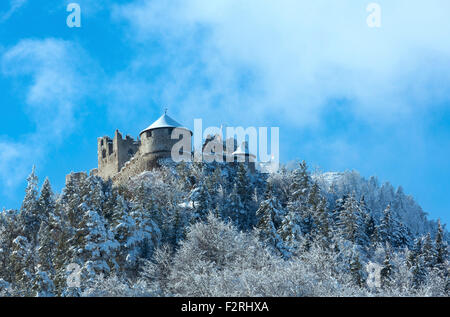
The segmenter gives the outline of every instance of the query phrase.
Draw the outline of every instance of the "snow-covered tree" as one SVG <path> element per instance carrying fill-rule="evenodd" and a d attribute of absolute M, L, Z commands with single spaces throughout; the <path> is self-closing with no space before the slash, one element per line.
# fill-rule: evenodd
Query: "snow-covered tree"
<path fill-rule="evenodd" d="M 18 291 L 18 295 L 23 296 L 31 296 L 33 295 L 32 291 L 29 286 L 33 284 L 33 280 L 36 262 L 35 255 L 31 244 L 25 236 L 19 236 L 13 240 L 13 246 L 11 256 L 12 263 L 12 267 L 14 274 L 14 284 Z"/>
<path fill-rule="evenodd" d="M 40 220 L 38 204 L 38 178 L 35 172 L 35 168 L 34 165 L 31 174 L 28 176 L 27 181 L 28 182 L 25 193 L 25 197 L 20 210 L 21 234 L 29 240 L 27 241 L 33 245 L 36 241 L 37 235 L 39 228 L 40 224 Z"/>
<path fill-rule="evenodd" d="M 53 281 L 49 276 L 47 273 L 47 271 L 43 270 L 39 265 L 38 267 L 34 277 L 33 282 L 34 283 L 33 288 L 32 288 L 34 292 L 36 297 L 54 297 L 55 295 L 55 289 Z"/>
<path fill-rule="evenodd" d="M 282 239 L 278 233 L 275 224 L 275 219 L 283 217 L 284 213 L 281 209 L 281 207 L 277 200 L 273 195 L 272 188 L 270 183 L 268 183 L 265 200 L 261 202 L 260 206 L 256 213 L 258 219 L 257 228 L 259 229 L 262 241 L 263 241 L 272 247 L 280 252 L 285 252 L 285 247 Z"/>
<path fill-rule="evenodd" d="M 440 219 L 438 222 L 438 228 L 436 236 L 435 244 L 436 248 L 436 264 L 439 269 L 444 269 L 445 266 L 448 266 L 448 245 L 446 241 L 445 242 L 444 230 L 441 224 Z"/>
<path fill-rule="evenodd" d="M 386 244 L 385 251 L 385 257 L 383 263 L 382 268 L 380 272 L 381 287 L 386 289 L 387 288 L 391 287 L 393 280 L 392 282 L 393 269 L 391 257 L 392 257 L 390 248 L 389 244 Z"/>
<path fill-rule="evenodd" d="M 118 269 L 135 277 L 137 274 L 139 263 L 140 247 L 144 240 L 144 235 L 137 227 L 136 222 L 130 214 L 131 213 L 131 209 L 127 202 L 120 196 L 117 201 L 117 204 L 114 209 L 113 214 L 114 221 L 113 224 L 113 229 L 114 237 L 118 244 L 118 247 L 116 253 L 116 260 L 118 265 Z"/>

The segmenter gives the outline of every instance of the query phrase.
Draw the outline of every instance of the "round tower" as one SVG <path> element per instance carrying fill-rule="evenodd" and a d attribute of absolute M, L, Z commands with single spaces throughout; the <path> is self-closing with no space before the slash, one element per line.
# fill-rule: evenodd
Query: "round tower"
<path fill-rule="evenodd" d="M 165 113 L 157 120 L 147 128 L 140 132 L 141 145 L 140 148 L 141 155 L 146 156 L 150 156 L 154 159 L 165 158 L 170 158 L 173 146 L 180 140 L 178 139 L 172 139 L 172 133 L 175 128 L 187 131 L 189 136 L 189 145 L 191 142 L 192 132 L 188 129 L 183 127 L 177 122 Z M 190 148 L 188 152 L 192 152 Z"/>

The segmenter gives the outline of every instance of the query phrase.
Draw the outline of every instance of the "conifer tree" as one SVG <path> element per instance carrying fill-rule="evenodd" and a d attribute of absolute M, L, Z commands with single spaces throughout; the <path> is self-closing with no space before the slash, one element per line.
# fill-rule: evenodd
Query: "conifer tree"
<path fill-rule="evenodd" d="M 192 192 L 190 196 L 191 199 L 194 203 L 196 213 L 192 220 L 193 222 L 200 221 L 204 221 L 209 211 L 210 206 L 211 202 L 211 198 L 206 185 L 202 180 Z"/>
<path fill-rule="evenodd" d="M 395 249 L 401 248 L 403 246 L 409 246 L 410 242 L 409 233 L 405 226 L 398 220 L 398 215 L 392 211 L 391 205 L 388 205 L 383 213 L 383 217 L 380 224 L 377 228 L 377 233 L 381 242 L 384 243 L 388 243 Z"/>
<path fill-rule="evenodd" d="M 132 275 L 132 277 L 136 277 L 137 275 L 139 255 L 139 247 L 143 238 L 137 227 L 136 222 L 130 215 L 131 210 L 130 207 L 124 199 L 120 195 L 117 200 L 117 204 L 114 208 L 113 215 L 114 220 L 113 225 L 114 238 L 118 242 L 118 246 L 116 254 L 116 259 L 119 270 L 123 271 L 127 274 Z"/>
<path fill-rule="evenodd" d="M 44 182 L 38 201 L 38 205 L 40 222 L 40 227 L 38 233 L 37 247 L 39 262 L 41 269 L 51 276 L 55 275 L 53 261 L 56 244 L 54 230 L 56 230 L 55 221 L 56 203 L 54 199 L 53 194 L 48 177 Z"/>
<path fill-rule="evenodd" d="M 381 242 L 386 243 L 386 242 L 390 243 L 393 231 L 392 229 L 391 212 L 391 207 L 389 204 L 385 210 L 384 209 L 383 216 L 380 226 L 378 227 L 377 231 L 379 235 L 380 239 Z"/>
<path fill-rule="evenodd" d="M 55 241 L 56 245 L 54 253 L 53 265 L 54 267 L 55 275 L 53 279 L 55 288 L 55 293 L 59 296 L 63 295 L 67 290 L 67 266 L 72 263 L 73 253 L 74 249 L 70 247 L 74 240 L 73 235 L 75 231 L 73 227 L 69 227 L 69 223 L 61 221 L 53 223 L 52 227 L 57 231 L 55 235 Z"/>
<path fill-rule="evenodd" d="M 21 207 L 20 212 L 21 234 L 27 238 L 28 242 L 33 245 L 36 241 L 37 235 L 39 228 L 40 224 L 39 220 L 38 195 L 38 178 L 35 172 L 35 168 L 34 165 L 32 171 L 27 179 L 28 185 L 27 183 L 26 193 Z"/>
<path fill-rule="evenodd" d="M 253 224 L 251 219 L 254 219 L 255 213 L 253 204 L 251 183 L 246 166 L 242 163 L 239 163 L 238 166 L 236 187 L 239 200 L 242 205 L 242 209 L 240 210 L 239 219 L 240 228 L 244 230 L 250 229 Z"/>
<path fill-rule="evenodd" d="M 81 189 L 86 186 L 83 184 L 86 182 L 85 178 L 79 179 L 74 177 L 70 177 L 67 182 L 60 199 L 60 205 L 63 209 L 61 214 L 65 219 L 60 220 L 66 220 L 67 224 L 66 228 L 69 230 L 79 225 L 82 217 L 82 211 L 80 210 L 80 206 L 82 202 L 82 194 Z"/>
<path fill-rule="evenodd" d="M 33 281 L 33 285 L 32 289 L 34 293 L 34 296 L 39 297 L 54 297 L 55 295 L 55 287 L 53 281 L 49 276 L 45 270 L 42 270 L 42 267 L 38 266 Z"/>
<path fill-rule="evenodd" d="M 436 255 L 435 248 L 432 241 L 430 232 L 423 239 L 421 254 L 423 256 L 424 264 L 427 269 L 427 272 L 430 272 L 433 268 L 436 262 Z"/>
<path fill-rule="evenodd" d="M 357 286 L 362 287 L 364 283 L 364 276 L 363 269 L 358 253 L 359 253 L 357 249 L 353 247 L 352 254 L 350 260 L 350 271 L 354 282 Z"/>
<path fill-rule="evenodd" d="M 426 271 L 423 254 L 422 253 L 422 238 L 418 238 L 415 242 L 413 247 L 408 254 L 407 259 L 407 264 L 412 275 L 412 283 L 413 287 L 418 288 L 424 281 L 426 277 L 427 272 Z"/>
<path fill-rule="evenodd" d="M 292 248 L 297 240 L 301 235 L 301 229 L 299 223 L 298 214 L 290 210 L 284 217 L 278 230 L 279 235 L 284 242 L 284 245 Z"/>
<path fill-rule="evenodd" d="M 104 218 L 95 211 L 90 209 L 86 205 L 82 208 L 85 210 L 81 224 L 76 233 L 76 237 L 73 248 L 77 248 L 74 253 L 73 263 L 78 263 L 82 268 L 82 287 L 87 287 L 90 281 L 94 280 L 97 276 L 102 275 L 106 276 L 116 271 L 117 267 L 116 259 L 116 252 L 119 246 L 117 241 L 114 238 L 113 233 L 106 228 Z"/>
<path fill-rule="evenodd" d="M 42 221 L 38 234 L 38 245 L 37 249 L 38 255 L 38 262 L 42 270 L 51 276 L 55 274 L 54 266 L 53 262 L 55 254 L 56 242 L 53 237 L 48 221 Z"/>
<path fill-rule="evenodd" d="M 347 201 L 349 197 L 349 195 L 343 195 L 342 197 L 336 200 L 334 209 L 332 211 L 330 218 L 332 226 L 335 232 L 338 227 L 340 222 L 340 215 L 344 209 Z"/>
<path fill-rule="evenodd" d="M 31 288 L 33 284 L 34 269 L 36 264 L 36 260 L 33 252 L 32 245 L 29 243 L 27 238 L 23 236 L 19 236 L 13 240 L 13 247 L 11 257 L 12 263 L 12 267 L 14 274 L 14 283 L 19 292 L 18 295 L 21 296 L 32 296 L 33 294 Z"/>
<path fill-rule="evenodd" d="M 315 214 L 316 216 L 316 221 L 317 226 L 316 231 L 317 232 L 316 237 L 323 248 L 328 248 L 330 244 L 330 232 L 329 215 L 327 209 L 327 202 L 325 198 L 322 198 L 317 206 Z"/>
<path fill-rule="evenodd" d="M 310 234 L 314 230 L 316 225 L 314 222 L 321 198 L 320 194 L 320 190 L 318 185 L 315 181 L 309 190 L 306 202 L 301 209 L 301 222 L 302 232 L 306 235 Z"/>
<path fill-rule="evenodd" d="M 436 264 L 440 270 L 443 270 L 446 265 L 447 262 L 448 264 L 448 246 L 444 236 L 444 230 L 441 224 L 440 219 L 438 222 L 438 226 L 435 243 L 436 249 Z"/>
<path fill-rule="evenodd" d="M 223 208 L 223 217 L 226 221 L 231 220 L 231 221 L 236 227 L 240 227 L 239 222 L 240 218 L 239 217 L 240 213 L 242 212 L 244 207 L 242 203 L 238 194 L 237 184 L 234 184 L 232 188 L 227 196 L 227 198 L 225 201 L 225 205 Z"/>
<path fill-rule="evenodd" d="M 275 216 L 281 212 L 281 208 L 277 200 L 273 195 L 272 188 L 270 182 L 269 182 L 266 189 L 265 200 L 261 202 L 260 206 L 256 213 L 258 219 L 257 227 L 260 231 L 261 239 L 269 245 L 274 248 L 283 253 L 284 248 L 281 237 L 279 235 L 275 226 L 274 222 Z"/>
<path fill-rule="evenodd" d="M 299 201 L 301 202 L 306 200 L 311 183 L 311 179 L 309 174 L 307 165 L 305 161 L 302 161 L 299 165 L 297 169 L 292 172 L 291 180 L 292 180 L 290 188 L 290 202 Z"/>
<path fill-rule="evenodd" d="M 6 281 L 13 282 L 15 278 L 15 273 L 13 269 L 14 265 L 13 259 L 11 256 L 14 247 L 13 242 L 16 237 L 20 234 L 19 225 L 18 227 L 19 215 L 16 210 L 5 210 L 0 213 L 0 278 Z"/>
<path fill-rule="evenodd" d="M 37 202 L 40 222 L 44 221 L 48 222 L 50 217 L 50 216 L 54 214 L 56 209 L 56 203 L 54 199 L 54 195 L 49 181 L 48 178 L 46 178 L 42 187 L 41 192 L 39 198 Z"/>
<path fill-rule="evenodd" d="M 352 194 L 348 199 L 346 199 L 341 211 L 339 215 L 338 226 L 340 228 L 342 236 L 353 243 L 359 243 L 358 238 L 361 223 L 359 205 Z"/>
<path fill-rule="evenodd" d="M 391 257 L 391 252 L 389 244 L 386 244 L 385 251 L 385 256 L 383 264 L 383 266 L 380 273 L 382 275 L 380 276 L 381 282 L 381 287 L 385 289 L 389 288 L 391 286 L 392 280 L 393 269 Z"/>

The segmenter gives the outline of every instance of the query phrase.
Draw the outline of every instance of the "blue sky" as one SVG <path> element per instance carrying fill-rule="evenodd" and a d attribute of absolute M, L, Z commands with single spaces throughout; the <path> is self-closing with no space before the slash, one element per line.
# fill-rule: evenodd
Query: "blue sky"
<path fill-rule="evenodd" d="M 0 118 L 0 207 L 18 207 L 23 196 L 24 181 L 34 163 L 41 178 L 47 176 L 58 191 L 62 188 L 66 173 L 97 167 L 96 137 L 112 134 L 116 128 L 133 136 L 156 119 L 166 106 L 173 117 L 192 128 L 194 118 L 203 118 L 204 125 L 280 126 L 281 162 L 303 159 L 325 171 L 358 170 L 365 178 L 375 174 L 380 180 L 403 186 L 406 193 L 413 195 L 431 217 L 450 223 L 450 42 L 449 1 L 419 1 L 377 0 L 382 9 L 382 28 L 369 28 L 366 23 L 368 0 L 324 1 L 270 0 L 191 0 L 55 1 L 8 0 L 0 3 L 0 86 L 2 114 Z M 82 28 L 68 28 L 66 7 L 69 2 L 76 2 L 81 6 Z"/>

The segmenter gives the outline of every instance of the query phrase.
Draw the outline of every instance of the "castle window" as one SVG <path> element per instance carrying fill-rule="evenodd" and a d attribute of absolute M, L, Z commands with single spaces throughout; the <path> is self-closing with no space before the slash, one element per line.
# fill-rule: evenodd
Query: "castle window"
<path fill-rule="evenodd" d="M 151 131 L 147 131 L 146 134 L 147 138 L 153 137 L 152 136 L 152 132 Z"/>
<path fill-rule="evenodd" d="M 104 148 L 102 151 L 102 158 L 106 158 L 106 151 Z"/>

